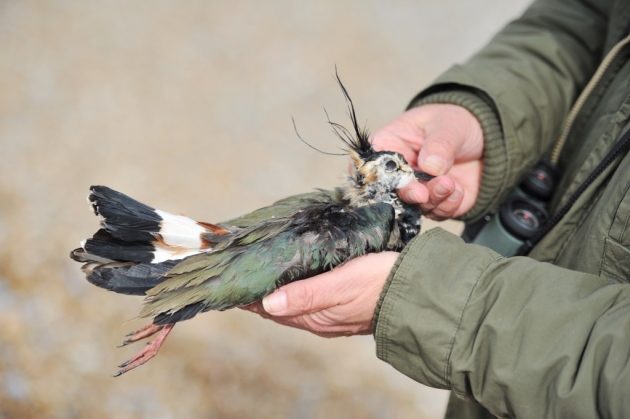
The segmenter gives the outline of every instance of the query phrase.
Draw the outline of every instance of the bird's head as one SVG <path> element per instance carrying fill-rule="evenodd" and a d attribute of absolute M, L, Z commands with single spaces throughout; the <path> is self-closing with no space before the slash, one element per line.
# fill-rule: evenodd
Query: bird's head
<path fill-rule="evenodd" d="M 348 111 L 352 125 L 352 131 L 339 124 L 329 120 L 330 125 L 346 146 L 345 150 L 352 160 L 353 166 L 351 170 L 349 196 L 352 201 L 358 204 L 365 202 L 380 202 L 394 199 L 396 190 L 403 187 L 416 178 L 414 171 L 401 154 L 390 151 L 376 151 L 372 146 L 367 129 L 359 127 L 353 103 L 345 87 L 337 74 L 337 79 L 346 100 Z"/>
<path fill-rule="evenodd" d="M 354 205 L 363 205 L 378 202 L 393 202 L 399 200 L 395 191 L 405 186 L 415 179 L 422 180 L 427 180 L 433 177 L 419 172 L 415 172 L 400 153 L 389 151 L 377 151 L 372 147 L 369 134 L 366 129 L 359 126 L 353 103 L 345 87 L 336 72 L 337 80 L 345 98 L 352 127 L 348 129 L 342 125 L 327 119 L 333 130 L 345 145 L 344 149 L 345 153 L 329 153 L 318 149 L 307 142 L 296 132 L 299 139 L 310 147 L 324 154 L 337 155 L 350 155 L 353 165 L 349 179 L 349 184 L 345 189 L 345 195 Z"/>
<path fill-rule="evenodd" d="M 372 149 L 368 155 L 361 156 L 352 149 L 349 153 L 353 162 L 353 166 L 351 176 L 351 181 L 354 187 L 365 192 L 367 194 L 389 194 L 405 186 L 415 179 L 414 171 L 401 154 L 395 152 L 385 151 L 377 152 Z"/>

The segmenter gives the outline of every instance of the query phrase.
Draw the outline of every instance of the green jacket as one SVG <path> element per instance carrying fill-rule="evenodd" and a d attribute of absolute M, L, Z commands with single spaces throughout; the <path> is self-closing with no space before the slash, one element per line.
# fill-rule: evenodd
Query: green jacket
<path fill-rule="evenodd" d="M 383 292 L 376 312 L 375 335 L 378 357 L 421 384 L 454 391 L 447 417 L 484 417 L 476 402 L 497 417 L 556 418 L 630 417 L 630 154 L 601 176 L 588 189 L 556 227 L 525 257 L 504 258 L 487 248 L 469 244 L 438 228 L 416 238 L 403 251 Z M 438 102 L 459 104 L 467 108 L 479 118 L 485 134 L 484 169 L 478 204 L 466 216 L 471 221 L 494 211 L 523 175 L 551 148 L 574 101 L 611 48 L 630 33 L 630 0 L 543 0 L 535 2 L 522 17 L 506 26 L 484 49 L 463 65 L 453 67 L 414 100 L 413 105 Z M 559 162 L 563 175 L 552 203 L 552 213 L 581 184 L 618 138 L 630 119 L 630 48 L 625 47 L 614 60 L 578 115 Z"/>

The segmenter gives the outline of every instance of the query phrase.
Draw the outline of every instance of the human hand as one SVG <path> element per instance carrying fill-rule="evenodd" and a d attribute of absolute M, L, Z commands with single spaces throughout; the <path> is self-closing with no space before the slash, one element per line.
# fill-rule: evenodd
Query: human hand
<path fill-rule="evenodd" d="M 426 183 L 413 182 L 398 192 L 401 198 L 407 202 L 418 204 L 425 215 L 434 219 L 442 219 L 460 216 L 472 208 L 477 198 L 481 181 L 482 165 L 482 157 L 484 141 L 482 128 L 476 117 L 465 108 L 450 104 L 427 104 L 407 111 L 378 131 L 374 133 L 372 143 L 376 151 L 389 150 L 401 153 L 414 168 L 437 177 Z"/>
<path fill-rule="evenodd" d="M 377 302 L 390 272 L 399 254 L 395 252 L 382 252 L 369 254 L 353 259 L 331 271 L 310 278 L 285 285 L 263 299 L 261 303 L 255 303 L 244 308 L 281 324 L 309 331 L 320 336 L 331 337 L 372 333 L 372 323 Z"/>

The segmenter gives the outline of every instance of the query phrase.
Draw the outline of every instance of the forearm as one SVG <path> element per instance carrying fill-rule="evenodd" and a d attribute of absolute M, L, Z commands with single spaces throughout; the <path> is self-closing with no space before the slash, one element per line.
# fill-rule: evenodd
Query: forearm
<path fill-rule="evenodd" d="M 451 389 L 461 396 L 474 398 L 496 415 L 526 417 L 619 417 L 621 412 L 630 408 L 630 401 L 624 397 L 630 384 L 630 366 L 627 362 L 630 356 L 630 289 L 629 285 L 609 284 L 604 278 L 563 269 L 526 258 L 505 259 L 482 247 L 464 244 L 459 238 L 439 230 L 434 230 L 413 241 L 399 260 L 382 297 L 375 330 L 378 356 L 413 379 L 431 386 Z"/>

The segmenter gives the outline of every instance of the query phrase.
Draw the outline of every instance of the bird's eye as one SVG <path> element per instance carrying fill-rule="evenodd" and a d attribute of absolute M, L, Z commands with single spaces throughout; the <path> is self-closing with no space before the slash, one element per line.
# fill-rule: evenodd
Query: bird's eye
<path fill-rule="evenodd" d="M 385 170 L 389 172 L 391 172 L 397 169 L 398 167 L 397 163 L 396 162 L 392 160 L 388 160 L 385 164 Z"/>

